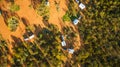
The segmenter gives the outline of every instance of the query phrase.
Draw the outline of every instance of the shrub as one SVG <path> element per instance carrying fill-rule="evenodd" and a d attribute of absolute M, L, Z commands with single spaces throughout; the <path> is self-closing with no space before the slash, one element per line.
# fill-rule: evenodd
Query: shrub
<path fill-rule="evenodd" d="M 54 0 L 57 11 L 60 11 L 60 0 L 59 2 L 55 1 Z"/>
<path fill-rule="evenodd" d="M 18 23 L 18 19 L 16 17 L 13 17 L 9 18 L 7 22 L 8 26 L 11 31 L 15 31 L 17 29 Z"/>
<path fill-rule="evenodd" d="M 73 1 L 75 0 L 69 0 L 70 2 L 68 5 L 68 10 L 65 15 L 64 15 L 62 19 L 64 20 L 62 21 L 72 21 L 79 16 L 79 12 L 78 5 Z"/>
<path fill-rule="evenodd" d="M 37 13 L 41 16 L 45 16 L 49 15 L 49 7 L 45 5 L 45 4 L 44 0 L 37 8 Z"/>
<path fill-rule="evenodd" d="M 48 21 L 49 19 L 49 14 L 48 16 L 44 16 L 43 19 L 43 21 Z"/>
<path fill-rule="evenodd" d="M 38 15 L 39 15 L 43 17 L 43 21 L 48 21 L 49 19 L 49 6 L 46 5 L 46 1 L 44 0 L 43 0 L 39 6 L 38 4 L 37 10 L 36 8 Z"/>
<path fill-rule="evenodd" d="M 20 10 L 20 6 L 16 4 L 12 4 L 10 7 L 10 11 L 14 12 Z"/>
<path fill-rule="evenodd" d="M 66 13 L 62 18 L 62 19 L 64 22 L 67 21 L 71 21 L 70 17 L 67 11 Z"/>

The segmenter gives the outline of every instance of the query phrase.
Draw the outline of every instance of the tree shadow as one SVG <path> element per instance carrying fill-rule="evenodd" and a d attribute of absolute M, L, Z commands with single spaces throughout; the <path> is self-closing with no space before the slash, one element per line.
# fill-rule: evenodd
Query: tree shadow
<path fill-rule="evenodd" d="M 39 4 L 43 1 L 41 0 L 31 0 L 31 4 L 35 10 L 36 9 L 37 9 L 38 4 Z"/>
<path fill-rule="evenodd" d="M 14 44 L 21 45 L 22 44 L 22 40 L 21 39 L 16 37 L 12 35 L 11 34 L 11 38 L 15 41 L 11 44 L 16 45 Z"/>
<path fill-rule="evenodd" d="M 62 20 L 61 18 L 58 18 L 60 26 L 62 27 L 60 28 L 64 28 L 65 26 L 65 25 Z"/>
<path fill-rule="evenodd" d="M 19 19 L 21 18 L 18 16 L 19 15 L 10 11 L 8 11 L 2 10 L 0 7 L 0 9 L 2 13 L 2 15 L 4 19 L 5 24 L 7 25 L 8 23 L 7 24 L 8 19 L 14 16 L 15 17 Z"/>
<path fill-rule="evenodd" d="M 65 64 L 65 67 L 72 67 L 70 63 L 70 62 L 67 61 Z"/>
<path fill-rule="evenodd" d="M 39 23 L 39 25 L 35 25 L 34 23 L 35 31 L 34 32 L 37 37 L 38 35 L 42 30 L 42 28 Z"/>
<path fill-rule="evenodd" d="M 5 24 L 7 25 L 7 19 L 11 16 L 9 16 L 7 11 L 4 11 L 0 9 L 2 13 L 2 15 L 4 19 Z"/>
<path fill-rule="evenodd" d="M 43 19 L 44 20 L 42 20 L 45 26 L 49 26 L 50 25 L 47 19 L 46 21 L 44 16 Z"/>
<path fill-rule="evenodd" d="M 26 27 L 30 25 L 29 21 L 25 18 L 23 16 L 21 19 L 23 23 Z"/>

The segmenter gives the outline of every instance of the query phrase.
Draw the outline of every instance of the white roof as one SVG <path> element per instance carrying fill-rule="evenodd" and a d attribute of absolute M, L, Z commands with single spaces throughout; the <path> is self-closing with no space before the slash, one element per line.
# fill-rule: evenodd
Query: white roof
<path fill-rule="evenodd" d="M 77 25 L 79 21 L 78 19 L 75 19 L 73 22 L 74 25 Z"/>
<path fill-rule="evenodd" d="M 83 9 L 85 8 L 85 5 L 82 3 L 80 3 L 79 6 L 82 10 Z"/>
<path fill-rule="evenodd" d="M 74 49 L 68 49 L 69 53 L 72 54 L 74 53 Z"/>
<path fill-rule="evenodd" d="M 34 35 L 33 35 L 28 38 L 30 39 L 34 38 Z"/>
<path fill-rule="evenodd" d="M 64 41 L 62 41 L 61 44 L 62 46 L 66 46 L 66 42 Z"/>

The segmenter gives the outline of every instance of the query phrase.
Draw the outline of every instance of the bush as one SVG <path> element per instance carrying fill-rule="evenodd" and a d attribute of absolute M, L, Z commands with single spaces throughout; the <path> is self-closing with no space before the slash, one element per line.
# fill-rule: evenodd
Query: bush
<path fill-rule="evenodd" d="M 62 18 L 62 19 L 64 22 L 67 21 L 71 21 L 70 17 L 67 11 L 66 13 Z"/>
<path fill-rule="evenodd" d="M 38 15 L 42 16 L 43 18 L 43 20 L 48 21 L 49 19 L 49 8 L 45 3 L 45 1 L 44 1 L 37 7 L 36 11 L 37 10 Z"/>
<path fill-rule="evenodd" d="M 49 16 L 44 16 L 43 19 L 44 21 L 48 21 L 49 20 Z"/>
<path fill-rule="evenodd" d="M 44 0 L 37 8 L 37 13 L 41 16 L 45 16 L 49 15 L 49 7 L 45 5 L 45 4 Z"/>
<path fill-rule="evenodd" d="M 16 4 L 12 4 L 10 7 L 10 11 L 14 12 L 20 10 L 20 6 Z"/>
<path fill-rule="evenodd" d="M 18 23 L 18 19 L 16 17 L 13 17 L 9 18 L 7 22 L 8 26 L 11 31 L 15 31 L 17 29 Z"/>
<path fill-rule="evenodd" d="M 73 1 L 75 0 L 69 0 L 70 2 L 68 5 L 68 10 L 65 15 L 64 15 L 62 19 L 64 20 L 62 21 L 72 21 L 79 16 L 79 12 L 78 5 Z"/>

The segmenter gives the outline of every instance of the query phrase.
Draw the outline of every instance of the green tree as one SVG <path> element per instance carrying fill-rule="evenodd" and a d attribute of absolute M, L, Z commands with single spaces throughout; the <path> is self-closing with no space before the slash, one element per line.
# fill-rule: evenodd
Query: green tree
<path fill-rule="evenodd" d="M 10 4 L 10 11 L 15 12 L 20 10 L 20 6 L 16 4 L 12 4 L 11 6 Z"/>
<path fill-rule="evenodd" d="M 13 16 L 14 17 L 8 18 L 7 22 L 8 26 L 11 31 L 15 31 L 17 28 L 19 24 L 18 18 L 17 18 Z"/>

